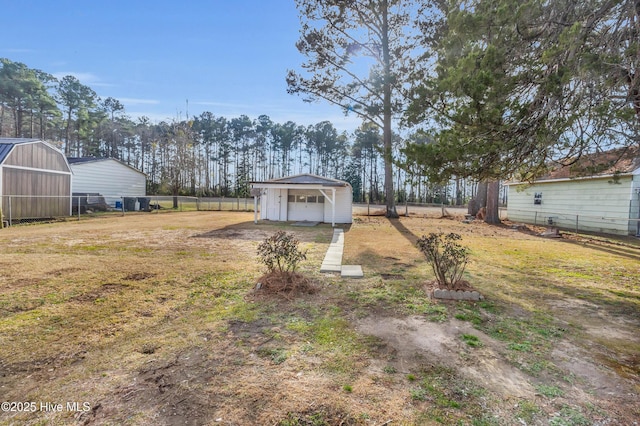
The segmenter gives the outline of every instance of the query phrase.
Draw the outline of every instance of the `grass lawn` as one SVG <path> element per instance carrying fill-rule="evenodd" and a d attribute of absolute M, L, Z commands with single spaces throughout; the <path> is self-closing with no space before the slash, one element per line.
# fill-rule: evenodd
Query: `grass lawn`
<path fill-rule="evenodd" d="M 381 217 L 359 217 L 345 229 L 344 264 L 362 264 L 364 279 L 346 279 L 318 272 L 333 232 L 327 224 L 309 228 L 272 223 L 253 224 L 253 212 L 186 212 L 169 214 L 140 213 L 59 223 L 21 226 L 0 230 L 0 402 L 14 402 L 0 410 L 0 425 L 24 424 L 357 425 L 409 424 L 422 425 L 632 425 L 640 416 L 640 245 L 637 240 L 619 240 L 571 235 L 561 239 L 544 239 L 522 229 L 414 216 L 391 221 Z M 465 278 L 486 297 L 479 303 L 433 301 L 427 293 L 433 274 L 413 243 L 428 232 L 458 232 L 472 252 Z M 288 298 L 263 294 L 254 287 L 265 270 L 257 261 L 256 246 L 279 229 L 295 233 L 308 257 L 299 269 L 316 284 L 318 292 Z"/>

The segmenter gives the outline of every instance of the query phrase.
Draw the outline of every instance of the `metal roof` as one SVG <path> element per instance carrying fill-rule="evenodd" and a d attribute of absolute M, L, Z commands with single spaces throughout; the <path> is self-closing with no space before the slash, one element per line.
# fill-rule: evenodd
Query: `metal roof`
<path fill-rule="evenodd" d="M 87 162 L 98 161 L 102 161 L 107 160 L 107 158 L 87 157 L 67 157 L 67 161 L 71 164 L 83 163 Z"/>
<path fill-rule="evenodd" d="M 0 143 L 0 164 L 4 161 L 7 156 L 11 151 L 14 145 L 15 144 L 12 144 Z"/>
<path fill-rule="evenodd" d="M 113 161 L 144 175 L 146 178 L 146 174 L 132 166 L 127 164 L 119 159 L 113 158 L 91 157 L 67 157 L 67 160 L 70 165 L 77 164 L 82 164 L 94 162 Z"/>
<path fill-rule="evenodd" d="M 332 186 L 337 187 L 348 186 L 348 183 L 340 180 L 309 174 L 300 174 L 297 175 L 273 179 L 262 182 L 250 182 L 253 184 L 280 184 L 303 185 L 319 185 L 331 187 Z"/>

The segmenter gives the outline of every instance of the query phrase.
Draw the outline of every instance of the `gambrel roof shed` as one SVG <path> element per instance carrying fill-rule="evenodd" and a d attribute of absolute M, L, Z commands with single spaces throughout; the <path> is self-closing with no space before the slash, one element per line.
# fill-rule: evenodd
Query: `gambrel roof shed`
<path fill-rule="evenodd" d="M 352 189 L 350 184 L 344 181 L 310 174 L 300 174 L 259 182 L 251 182 L 256 208 L 258 199 L 260 197 L 260 218 L 264 220 L 287 221 L 312 221 L 334 223 L 352 223 Z M 254 220 L 257 220 L 257 212 Z"/>
<path fill-rule="evenodd" d="M 72 173 L 69 165 L 63 153 L 55 147 L 44 141 L 37 139 L 15 138 L 0 138 L 0 195 L 3 215 L 12 219 L 21 219 L 44 218 L 60 216 L 67 216 L 71 214 L 71 189 Z"/>

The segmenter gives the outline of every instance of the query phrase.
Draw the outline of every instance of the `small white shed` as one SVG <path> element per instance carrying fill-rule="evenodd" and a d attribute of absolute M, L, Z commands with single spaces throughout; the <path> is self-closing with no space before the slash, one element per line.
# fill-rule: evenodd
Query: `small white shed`
<path fill-rule="evenodd" d="M 612 151 L 584 157 L 573 166 L 562 167 L 531 183 L 521 182 L 507 183 L 508 189 L 507 213 L 509 220 L 526 223 L 550 225 L 573 230 L 623 235 L 640 235 L 640 150 L 630 149 L 621 154 L 620 151 Z M 576 176 L 576 165 L 582 169 L 589 167 L 599 171 L 589 176 Z"/>
<path fill-rule="evenodd" d="M 307 221 L 333 223 L 352 223 L 352 186 L 347 182 L 310 174 L 302 174 L 261 182 L 251 182 L 256 207 L 260 201 L 260 219 L 275 221 Z M 255 222 L 258 218 L 256 209 Z"/>
<path fill-rule="evenodd" d="M 134 168 L 113 158 L 80 157 L 82 158 L 67 158 L 73 173 L 72 193 L 96 193 L 104 196 L 106 202 L 114 208 L 116 201 L 120 201 L 124 197 L 144 197 L 146 193 L 146 175 Z"/>

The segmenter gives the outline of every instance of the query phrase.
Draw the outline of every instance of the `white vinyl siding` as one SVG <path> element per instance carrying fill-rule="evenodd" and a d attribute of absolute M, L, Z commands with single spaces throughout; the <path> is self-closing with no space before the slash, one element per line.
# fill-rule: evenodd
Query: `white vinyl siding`
<path fill-rule="evenodd" d="M 353 200 L 352 189 L 349 185 L 346 187 L 342 187 L 336 188 L 335 223 L 352 223 L 352 204 Z M 331 222 L 332 205 L 325 199 L 324 208 L 325 221 Z M 332 195 L 331 187 L 323 190 L 330 196 Z"/>
<path fill-rule="evenodd" d="M 113 206 L 116 200 L 120 200 L 120 197 L 142 197 L 146 195 L 146 178 L 144 174 L 113 159 L 100 160 L 70 164 L 73 172 L 73 186 L 72 191 L 75 193 L 98 193 L 104 196 L 108 204 Z"/>
<path fill-rule="evenodd" d="M 580 230 L 627 235 L 631 230 L 630 213 L 633 204 L 631 197 L 632 176 L 624 176 L 615 181 L 610 177 L 541 182 L 536 182 L 532 184 L 510 184 L 508 191 L 508 218 L 512 221 L 543 225 L 548 223 L 549 218 L 553 219 L 553 224 L 561 228 L 574 229 L 577 221 Z M 541 201 L 540 204 L 535 204 L 536 194 Z"/>

